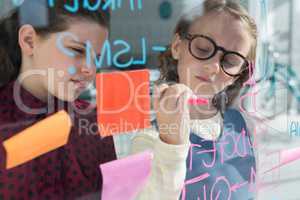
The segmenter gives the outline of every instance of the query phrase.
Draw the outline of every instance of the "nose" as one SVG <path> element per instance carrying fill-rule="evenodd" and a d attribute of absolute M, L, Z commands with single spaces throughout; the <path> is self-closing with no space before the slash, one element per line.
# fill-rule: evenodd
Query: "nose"
<path fill-rule="evenodd" d="M 81 73 L 83 73 L 87 75 L 92 75 L 93 73 L 93 68 L 91 67 L 86 66 L 82 66 L 81 69 Z"/>
<path fill-rule="evenodd" d="M 218 52 L 220 53 L 218 53 L 212 58 L 208 61 L 207 65 L 205 65 L 205 69 L 208 73 L 210 76 L 214 76 L 220 73 L 221 69 L 220 61 L 221 59 L 222 53 Z"/>
<path fill-rule="evenodd" d="M 86 80 L 91 80 L 95 77 L 94 76 L 95 73 L 93 68 L 91 65 L 90 67 L 85 65 L 80 65 L 78 70 L 80 75 L 83 77 L 85 77 Z"/>
<path fill-rule="evenodd" d="M 89 66 L 86 62 L 82 62 L 82 64 L 80 66 L 80 72 L 87 76 L 89 76 L 93 75 L 96 68 L 94 65 L 95 64 L 90 64 Z"/>

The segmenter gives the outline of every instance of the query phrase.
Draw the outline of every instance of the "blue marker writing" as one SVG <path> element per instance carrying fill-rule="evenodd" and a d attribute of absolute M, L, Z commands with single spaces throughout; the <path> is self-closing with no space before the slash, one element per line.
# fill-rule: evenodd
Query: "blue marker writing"
<path fill-rule="evenodd" d="M 299 122 L 292 121 L 289 127 L 289 132 L 290 136 L 300 136 L 300 131 Z"/>
<path fill-rule="evenodd" d="M 19 6 L 25 1 L 23 0 L 13 0 L 13 5 L 15 6 Z"/>
<path fill-rule="evenodd" d="M 66 37 L 72 37 L 75 41 L 79 41 L 79 40 L 76 35 L 73 34 L 69 32 L 65 32 L 60 34 L 59 35 L 57 39 L 56 44 L 59 50 L 63 52 L 65 54 L 70 57 L 74 57 L 75 55 L 75 53 L 67 48 L 64 47 L 63 43 L 63 39 Z"/>
<path fill-rule="evenodd" d="M 98 59 L 95 55 L 95 64 L 97 69 L 102 67 L 101 66 L 103 65 L 104 55 L 106 55 L 107 65 L 110 66 L 112 65 L 111 56 L 111 47 L 109 41 L 110 40 L 106 40 L 103 45 L 101 52 L 101 55 Z"/>
<path fill-rule="evenodd" d="M 154 46 L 153 45 L 152 50 L 158 52 L 162 52 L 166 51 L 166 47 L 162 46 Z"/>
<path fill-rule="evenodd" d="M 70 66 L 68 69 L 68 73 L 71 75 L 75 75 L 77 72 L 77 70 L 75 66 Z"/>
<path fill-rule="evenodd" d="M 135 10 L 135 5 L 134 1 L 136 0 L 130 0 L 130 10 L 133 11 Z M 142 10 L 142 6 L 143 8 L 142 4 L 142 0 L 137 0 L 138 2 L 138 6 L 137 6 L 139 10 Z"/>
<path fill-rule="evenodd" d="M 146 63 L 147 54 L 146 45 L 146 38 L 142 37 L 141 40 L 142 54 L 142 58 L 141 60 L 137 60 L 133 61 L 133 64 L 136 65 L 145 65 Z"/>
<path fill-rule="evenodd" d="M 78 11 L 79 9 L 79 4 L 78 0 L 74 0 L 73 6 L 72 6 L 65 4 L 64 7 L 67 11 L 74 13 Z"/>
<path fill-rule="evenodd" d="M 108 0 L 106 1 L 105 2 L 105 3 L 102 8 L 102 10 L 106 10 L 110 7 L 113 12 L 116 8 L 116 4 L 115 0 Z"/>
<path fill-rule="evenodd" d="M 83 4 L 83 7 L 91 11 L 95 11 L 98 10 L 101 5 L 102 0 L 97 0 L 96 4 L 95 2 L 93 6 L 91 6 L 89 0 L 85 0 Z"/>
<path fill-rule="evenodd" d="M 96 11 L 99 9 L 106 10 L 110 8 L 113 11 L 117 9 L 115 8 L 121 8 L 123 0 L 108 0 L 104 1 L 102 0 L 98 0 L 92 3 L 91 4 L 89 0 L 84 0 L 82 5 L 84 9 L 86 9 L 90 11 Z M 78 11 L 79 9 L 80 3 L 78 0 L 74 0 L 72 5 L 65 4 L 64 7 L 67 11 L 74 13 Z M 137 7 L 138 10 L 142 10 L 143 9 L 143 5 L 142 0 L 129 0 L 130 8 L 131 11 L 135 11 L 136 7 Z M 13 0 L 14 4 L 18 6 L 18 5 L 22 4 L 24 0 Z M 55 3 L 54 0 L 48 0 L 48 3 L 49 7 L 54 7 Z M 135 1 L 137 1 L 137 6 L 134 4 L 136 4 Z M 100 4 L 104 3 L 103 4 L 103 5 Z"/>
<path fill-rule="evenodd" d="M 54 7 L 54 0 L 48 0 L 48 3 L 49 7 Z"/>
<path fill-rule="evenodd" d="M 129 61 L 127 63 L 123 64 L 119 63 L 118 58 L 122 55 L 126 53 L 130 52 L 131 47 L 130 46 L 128 43 L 123 40 L 118 40 L 114 41 L 114 43 L 115 46 L 120 45 L 124 46 L 124 48 L 115 54 L 113 58 L 113 63 L 114 63 L 116 67 L 123 68 L 125 68 L 131 65 L 133 61 L 133 60 L 132 56 Z"/>

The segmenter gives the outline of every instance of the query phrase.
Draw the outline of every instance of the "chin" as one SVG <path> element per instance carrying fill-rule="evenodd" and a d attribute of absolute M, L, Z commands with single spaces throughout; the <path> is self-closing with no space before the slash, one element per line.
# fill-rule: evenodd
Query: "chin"
<path fill-rule="evenodd" d="M 79 95 L 74 93 L 69 94 L 68 92 L 66 95 L 56 95 L 57 98 L 63 101 L 70 102 L 72 102 L 79 98 Z"/>
<path fill-rule="evenodd" d="M 217 93 L 213 91 L 198 91 L 196 92 L 195 93 L 195 94 L 200 96 L 208 98 L 211 98 Z"/>
<path fill-rule="evenodd" d="M 67 99 L 66 97 L 64 101 L 69 102 L 73 102 L 79 97 L 68 97 Z"/>
<path fill-rule="evenodd" d="M 206 85 L 202 87 L 192 87 L 194 88 L 193 90 L 195 94 L 200 95 L 206 95 L 208 96 L 213 95 L 217 93 L 218 93 L 219 89 L 217 88 L 215 88 L 210 85 Z"/>

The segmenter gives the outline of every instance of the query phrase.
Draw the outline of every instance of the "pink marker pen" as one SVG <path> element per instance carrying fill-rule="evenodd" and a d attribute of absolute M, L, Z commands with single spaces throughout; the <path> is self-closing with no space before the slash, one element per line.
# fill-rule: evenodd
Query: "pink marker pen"
<path fill-rule="evenodd" d="M 209 100 L 205 98 L 201 97 L 193 96 L 195 97 L 193 97 L 188 100 L 188 104 L 191 105 L 207 105 L 209 104 Z"/>

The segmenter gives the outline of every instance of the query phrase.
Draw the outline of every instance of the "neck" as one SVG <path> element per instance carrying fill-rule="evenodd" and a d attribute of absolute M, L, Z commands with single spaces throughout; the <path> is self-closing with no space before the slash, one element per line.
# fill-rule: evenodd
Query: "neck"
<path fill-rule="evenodd" d="M 42 87 L 41 80 L 42 75 L 40 74 L 36 74 L 32 73 L 31 74 L 29 70 L 24 70 L 22 66 L 22 68 L 17 80 L 24 89 L 40 100 L 44 102 L 47 102 L 48 98 L 48 91 Z"/>
<path fill-rule="evenodd" d="M 196 109 L 192 109 L 190 113 L 190 116 L 192 120 L 195 119 L 208 119 L 213 117 L 218 114 L 218 110 L 214 108 L 209 109 L 195 108 Z"/>

